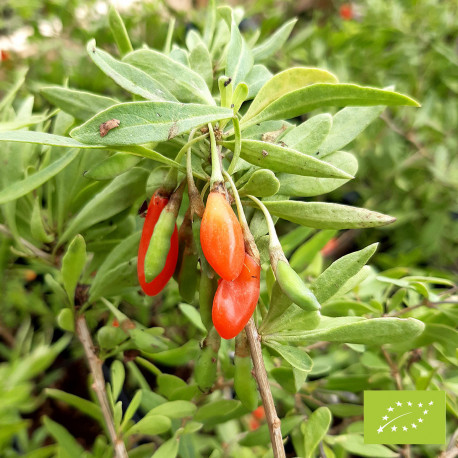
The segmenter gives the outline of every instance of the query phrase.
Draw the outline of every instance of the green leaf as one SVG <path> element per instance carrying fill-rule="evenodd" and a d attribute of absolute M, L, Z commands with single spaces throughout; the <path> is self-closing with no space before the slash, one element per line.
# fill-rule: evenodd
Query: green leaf
<path fill-rule="evenodd" d="M 245 78 L 245 81 L 249 89 L 248 93 L 247 100 L 253 99 L 258 93 L 261 88 L 272 78 L 272 74 L 265 66 L 260 64 L 255 64 Z"/>
<path fill-rule="evenodd" d="M 49 434 L 56 440 L 59 445 L 60 449 L 59 457 L 60 455 L 64 458 L 81 458 L 85 454 L 84 450 L 74 437 L 69 433 L 67 429 L 45 416 L 43 419 L 44 425 Z"/>
<path fill-rule="evenodd" d="M 312 330 L 304 331 L 287 331 L 279 332 L 274 335 L 264 338 L 265 342 L 272 340 L 285 341 L 291 342 L 295 341 L 311 343 L 322 340 L 332 342 L 372 345 L 400 342 L 414 338 L 423 332 L 425 325 L 420 321 L 410 318 L 406 319 L 392 318 L 382 318 L 366 319 L 358 317 L 346 317 L 334 318 L 322 317 L 321 321 L 318 327 Z"/>
<path fill-rule="evenodd" d="M 47 233 L 44 224 L 43 218 L 41 212 L 41 204 L 40 200 L 37 195 L 35 199 L 31 216 L 30 227 L 32 237 L 41 242 L 45 243 L 49 243 L 53 240 L 53 236 Z"/>
<path fill-rule="evenodd" d="M 121 279 L 126 279 L 125 272 L 126 268 L 137 253 L 141 234 L 141 231 L 136 231 L 113 248 L 98 269 L 90 290 L 90 300 L 91 302 L 102 296 L 106 293 L 113 291 L 115 296 L 117 293 L 113 288 L 120 285 L 120 281 L 123 286 L 127 283 Z M 134 277 L 136 280 L 136 262 L 131 270 L 135 270 Z M 131 284 L 128 281 L 127 285 Z"/>
<path fill-rule="evenodd" d="M 331 130 L 333 119 L 330 114 L 325 113 L 313 117 L 289 131 L 281 138 L 281 142 L 285 144 L 288 147 L 309 155 L 315 155 L 321 145 Z"/>
<path fill-rule="evenodd" d="M 365 444 L 363 436 L 358 434 L 342 434 L 344 435 L 332 436 L 328 436 L 326 441 L 334 445 L 339 445 L 352 454 L 359 456 L 374 458 L 394 458 L 399 456 L 399 454 L 380 444 Z"/>
<path fill-rule="evenodd" d="M 280 189 L 278 193 L 294 197 L 311 197 L 328 193 L 347 183 L 349 179 L 306 177 L 298 175 L 280 173 L 276 175 L 280 182 Z M 325 161 L 342 171 L 352 176 L 356 175 L 358 168 L 358 162 L 353 154 L 341 151 L 338 151 L 327 155 Z"/>
<path fill-rule="evenodd" d="M 7 141 L 23 143 L 29 143 L 46 145 L 67 147 L 70 148 L 89 148 L 93 149 L 95 148 L 99 149 L 101 145 L 87 145 L 71 138 L 42 132 L 28 131 L 9 131 L 5 132 L 0 132 L 0 141 Z M 74 151 L 73 154 L 77 154 Z"/>
<path fill-rule="evenodd" d="M 299 272 L 304 270 L 313 260 L 317 253 L 325 246 L 328 241 L 336 235 L 337 231 L 333 230 L 328 230 L 324 231 L 321 231 L 317 233 L 295 251 L 290 260 L 290 264 L 292 268 Z M 321 302 L 317 297 L 318 301 Z"/>
<path fill-rule="evenodd" d="M 68 308 L 63 308 L 59 313 L 56 319 L 58 326 L 62 329 L 69 332 L 74 332 L 75 328 L 75 319 L 74 312 L 72 309 Z"/>
<path fill-rule="evenodd" d="M 62 260 L 62 277 L 65 289 L 67 293 L 70 303 L 74 304 L 74 299 L 76 286 L 85 266 L 86 260 L 86 245 L 83 237 L 78 234 L 74 238 L 69 245 L 65 254 Z"/>
<path fill-rule="evenodd" d="M 242 130 L 249 125 L 257 124 L 261 121 L 252 121 L 260 113 L 273 103 L 282 99 L 286 95 L 305 87 L 317 83 L 337 83 L 336 77 L 327 71 L 313 68 L 298 67 L 286 70 L 277 74 L 267 81 L 259 91 L 246 113 L 241 120 L 241 124 Z M 283 116 L 271 119 L 286 119 L 296 117 L 294 116 Z"/>
<path fill-rule="evenodd" d="M 241 121 L 241 128 L 271 119 L 285 119 L 292 118 L 322 107 L 333 106 L 368 106 L 385 105 L 392 106 L 405 105 L 418 107 L 419 105 L 416 101 L 403 94 L 385 90 L 348 84 L 317 83 L 281 95 L 277 95 L 269 105 L 263 103 L 257 110 L 249 110 Z M 261 89 L 253 103 L 259 98 L 264 89 Z M 264 86 L 265 88 L 275 77 Z"/>
<path fill-rule="evenodd" d="M 225 415 L 230 413 L 236 409 L 241 405 L 240 401 L 229 399 L 230 400 L 223 399 L 218 400 L 204 405 L 198 409 L 194 417 L 194 420 L 200 422 L 204 422 L 209 420 L 213 418 L 221 416 L 223 414 Z"/>
<path fill-rule="evenodd" d="M 181 311 L 189 320 L 196 328 L 206 333 L 207 331 L 202 321 L 200 313 L 197 310 L 194 306 L 183 303 L 180 303 L 178 306 Z"/>
<path fill-rule="evenodd" d="M 277 352 L 292 366 L 302 371 L 308 372 L 312 369 L 313 363 L 310 357 L 305 351 L 293 346 L 288 345 L 284 345 L 274 342 L 270 341 L 265 344 Z"/>
<path fill-rule="evenodd" d="M 78 150 L 72 149 L 55 161 L 46 167 L 20 181 L 14 182 L 0 191 L 0 205 L 17 199 L 27 194 L 37 188 L 51 179 L 73 161 L 78 156 Z M 16 132 L 20 134 L 28 134 L 32 132 Z M 2 140 L 2 135 L 0 132 L 0 140 Z"/>
<path fill-rule="evenodd" d="M 149 412 L 148 415 L 163 415 L 168 417 L 172 419 L 189 417 L 193 416 L 197 409 L 196 405 L 191 402 L 182 400 L 177 400 L 173 401 L 167 402 L 156 407 Z"/>
<path fill-rule="evenodd" d="M 141 403 L 142 397 L 142 390 L 137 390 L 135 394 L 127 408 L 122 421 L 121 427 L 124 428 L 132 418 L 139 407 Z"/>
<path fill-rule="evenodd" d="M 140 96 L 148 100 L 157 101 L 175 101 L 177 100 L 159 81 L 155 80 L 146 73 L 134 66 L 124 62 L 118 61 L 106 52 L 96 48 L 96 43 L 94 39 L 87 43 L 87 52 L 96 65 L 109 77 L 115 81 L 118 85 L 129 92 Z"/>
<path fill-rule="evenodd" d="M 181 434 L 182 430 L 178 430 L 173 437 L 164 442 L 154 453 L 151 458 L 175 458 L 178 456 L 179 446 L 179 437 Z"/>
<path fill-rule="evenodd" d="M 318 277 L 312 285 L 311 289 L 315 294 L 319 302 L 323 303 L 332 298 L 347 281 L 358 273 L 373 255 L 377 249 L 379 243 L 375 243 L 363 249 L 353 253 L 351 253 L 340 258 L 333 263 Z"/>
<path fill-rule="evenodd" d="M 186 66 L 157 51 L 149 49 L 143 49 L 132 52 L 122 60 L 143 70 L 152 78 L 160 82 L 172 94 L 180 101 L 186 103 L 202 103 L 212 105 L 216 105 L 205 82 L 201 76 Z"/>
<path fill-rule="evenodd" d="M 82 231 L 95 224 L 108 219 L 129 207 L 144 193 L 146 181 L 148 174 L 145 169 L 138 168 L 134 168 L 123 174 L 117 177 L 107 186 L 90 200 L 86 204 L 70 222 L 60 239 L 60 244 Z"/>
<path fill-rule="evenodd" d="M 395 221 L 393 217 L 365 209 L 343 205 L 330 203 L 314 202 L 290 201 L 263 201 L 265 205 L 272 214 L 286 220 L 302 225 L 319 229 L 342 229 L 376 227 L 383 226 L 391 223 Z"/>
<path fill-rule="evenodd" d="M 81 412 L 91 417 L 97 421 L 101 424 L 103 424 L 103 418 L 101 410 L 99 406 L 92 402 L 75 395 L 56 389 L 46 388 L 44 391 L 46 396 L 63 402 L 75 408 Z"/>
<path fill-rule="evenodd" d="M 332 418 L 330 410 L 326 407 L 318 407 L 309 417 L 307 421 L 303 424 L 301 429 L 304 436 L 304 446 L 306 453 L 304 458 L 312 458 L 316 455 L 314 453 L 319 444 L 325 436 L 330 426 Z"/>
<path fill-rule="evenodd" d="M 199 43 L 194 47 L 190 53 L 189 60 L 190 68 L 203 77 L 210 91 L 213 85 L 213 67 L 211 57 L 209 52 L 207 48 L 203 43 Z"/>
<path fill-rule="evenodd" d="M 241 157 L 252 164 L 278 172 L 283 172 L 306 176 L 314 176 L 332 178 L 353 178 L 352 176 L 328 163 L 317 159 L 313 157 L 285 147 L 275 144 L 261 141 L 244 139 L 242 142 Z M 232 150 L 235 150 L 235 142 L 231 142 L 223 141 L 222 145 Z"/>
<path fill-rule="evenodd" d="M 116 402 L 123 387 L 125 378 L 125 369 L 123 364 L 120 360 L 115 360 L 111 366 L 111 383 L 112 387 L 113 401 Z"/>
<path fill-rule="evenodd" d="M 109 10 L 108 18 L 111 31 L 118 47 L 119 51 L 121 55 L 124 55 L 134 50 L 133 49 L 126 28 L 122 19 L 115 7 L 111 3 Z"/>
<path fill-rule="evenodd" d="M 59 86 L 47 86 L 40 90 L 41 94 L 50 102 L 75 118 L 79 120 L 85 120 L 93 116 L 98 112 L 103 110 L 111 106 L 120 103 L 117 100 L 89 92 L 77 90 Z"/>
<path fill-rule="evenodd" d="M 130 102 L 116 105 L 98 114 L 80 126 L 71 131 L 70 135 L 74 138 L 85 143 L 103 145 L 137 145 L 152 142 L 159 142 L 166 141 L 201 125 L 224 119 L 231 118 L 233 114 L 231 109 L 194 104 L 183 104 L 175 102 Z M 100 125 L 112 119 L 120 120 L 119 126 L 110 130 L 103 138 L 100 133 Z"/>
<path fill-rule="evenodd" d="M 260 197 L 266 197 L 271 196 L 277 193 L 280 187 L 280 183 L 273 172 L 269 170 L 264 169 L 260 169 L 254 171 L 250 176 L 248 180 L 238 191 L 240 196 L 252 195 Z"/>
<path fill-rule="evenodd" d="M 379 117 L 386 107 L 380 106 L 362 107 L 347 107 L 341 110 L 333 116 L 333 120 L 332 127 L 329 134 L 325 140 L 320 146 L 319 157 L 324 157 L 331 153 L 344 147 L 357 137 L 366 127 Z"/>
<path fill-rule="evenodd" d="M 190 360 L 194 360 L 199 352 L 199 344 L 197 340 L 191 339 L 182 346 L 161 352 L 155 353 L 145 353 L 150 360 L 163 364 L 167 366 L 177 366 L 186 364 Z"/>
<path fill-rule="evenodd" d="M 268 38 L 260 44 L 255 47 L 252 51 L 255 62 L 261 62 L 267 59 L 273 55 L 282 48 L 284 44 L 287 40 L 290 35 L 293 28 L 298 19 L 294 18 L 289 21 L 285 23 Z"/>
<path fill-rule="evenodd" d="M 228 7 L 223 7 L 218 9 L 218 11 L 228 10 L 230 14 L 230 25 L 231 33 L 227 52 L 226 61 L 225 74 L 232 79 L 232 82 L 234 87 L 240 82 L 244 81 L 245 76 L 249 73 L 253 65 L 253 56 L 243 37 L 240 32 L 239 28 L 232 14 L 232 10 Z"/>
<path fill-rule="evenodd" d="M 124 435 L 124 437 L 128 437 L 134 434 L 149 435 L 151 436 L 161 434 L 166 432 L 170 429 L 171 425 L 171 421 L 168 417 L 160 415 L 147 415 L 129 429 Z"/>
<path fill-rule="evenodd" d="M 83 174 L 84 176 L 95 180 L 107 180 L 112 179 L 137 165 L 141 158 L 137 156 L 127 153 L 118 152 L 111 156 L 96 164 Z"/>

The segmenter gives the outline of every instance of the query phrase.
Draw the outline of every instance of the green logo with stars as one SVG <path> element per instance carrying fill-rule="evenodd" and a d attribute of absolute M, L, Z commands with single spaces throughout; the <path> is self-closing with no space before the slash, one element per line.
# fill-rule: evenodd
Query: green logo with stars
<path fill-rule="evenodd" d="M 446 425 L 445 392 L 441 391 L 364 391 L 364 443 L 369 444 L 444 444 L 446 436 Z"/>

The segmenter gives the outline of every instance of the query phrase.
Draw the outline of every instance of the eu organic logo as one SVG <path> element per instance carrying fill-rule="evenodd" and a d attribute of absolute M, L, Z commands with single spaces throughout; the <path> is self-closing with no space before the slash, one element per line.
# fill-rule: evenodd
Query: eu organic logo
<path fill-rule="evenodd" d="M 364 391 L 364 435 L 365 443 L 372 444 L 445 444 L 445 392 L 439 391 Z"/>

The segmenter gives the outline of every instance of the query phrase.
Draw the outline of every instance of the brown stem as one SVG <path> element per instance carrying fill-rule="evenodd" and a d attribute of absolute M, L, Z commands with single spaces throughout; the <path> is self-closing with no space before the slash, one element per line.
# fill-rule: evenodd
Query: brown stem
<path fill-rule="evenodd" d="M 381 348 L 382 353 L 388 364 L 391 370 L 391 374 L 393 375 L 396 384 L 397 390 L 403 390 L 403 387 L 401 378 L 398 366 L 397 365 L 391 358 L 387 351 L 382 347 Z"/>
<path fill-rule="evenodd" d="M 128 458 L 127 452 L 123 441 L 117 435 L 105 388 L 105 381 L 102 370 L 102 363 L 95 353 L 91 336 L 84 316 L 79 316 L 76 320 L 76 333 L 83 347 L 94 382 L 92 386 L 97 396 L 102 412 L 111 440 L 113 444 L 116 458 Z"/>
<path fill-rule="evenodd" d="M 285 458 L 285 452 L 282 439 L 281 428 L 281 422 L 277 415 L 264 363 L 262 355 L 259 336 L 253 318 L 251 318 L 245 328 L 253 362 L 255 375 L 266 415 L 274 456 L 276 458 Z"/>

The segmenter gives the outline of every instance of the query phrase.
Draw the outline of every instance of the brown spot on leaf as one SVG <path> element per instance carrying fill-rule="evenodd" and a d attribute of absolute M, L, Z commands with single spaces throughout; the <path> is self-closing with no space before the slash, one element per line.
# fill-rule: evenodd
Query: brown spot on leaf
<path fill-rule="evenodd" d="M 107 135 L 109 131 L 120 126 L 120 120 L 116 119 L 111 119 L 101 124 L 99 128 L 101 138 Z"/>
<path fill-rule="evenodd" d="M 226 87 L 231 83 L 232 79 L 233 78 L 228 78 L 224 83 L 224 87 Z"/>
<path fill-rule="evenodd" d="M 269 153 L 265 150 L 262 150 L 262 156 L 264 157 L 268 156 Z"/>
<path fill-rule="evenodd" d="M 169 131 L 168 136 L 168 140 L 172 139 L 174 137 L 178 134 L 179 130 L 177 123 L 178 122 L 174 122 Z"/>

